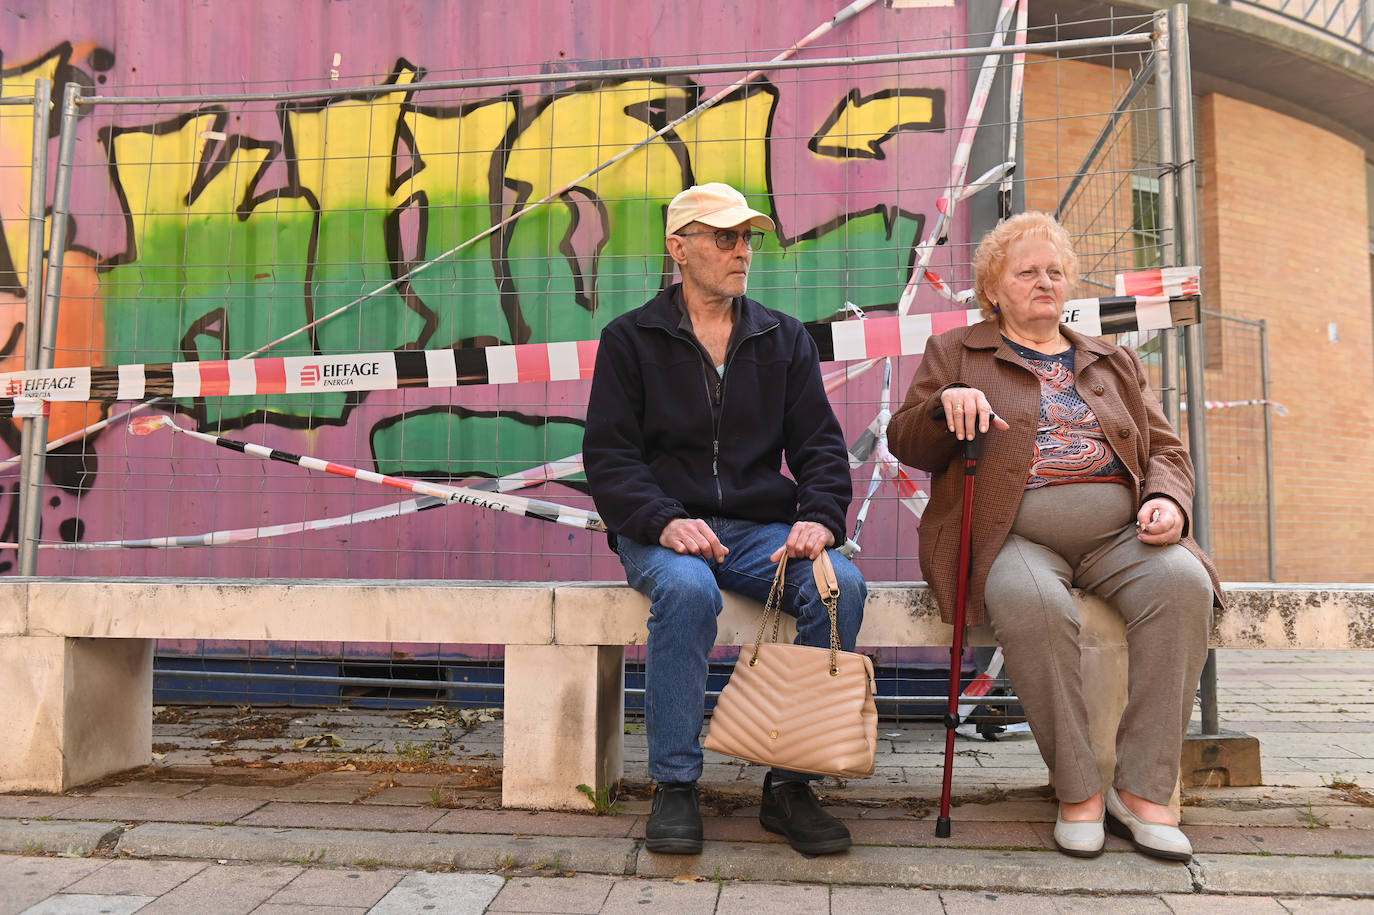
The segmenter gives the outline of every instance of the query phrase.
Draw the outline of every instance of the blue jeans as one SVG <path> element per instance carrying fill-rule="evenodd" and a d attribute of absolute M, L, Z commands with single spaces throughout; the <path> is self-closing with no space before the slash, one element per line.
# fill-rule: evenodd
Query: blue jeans
<path fill-rule="evenodd" d="M 792 525 L 710 517 L 705 519 L 729 553 L 723 562 L 678 553 L 656 544 L 647 545 L 619 536 L 618 551 L 630 585 L 651 599 L 647 648 L 645 708 L 650 777 L 659 782 L 693 782 L 701 775 L 703 755 L 698 741 L 704 716 L 709 654 L 717 636 L 717 617 L 723 607 L 722 588 L 764 603 L 770 590 L 776 566 L 768 557 L 786 542 Z M 797 644 L 829 648 L 829 615 L 817 592 L 809 561 L 791 560 L 781 609 L 797 618 Z M 832 549 L 830 554 L 840 588 L 836 622 L 842 649 L 853 650 L 862 619 L 867 587 L 856 566 Z M 816 776 L 774 769 L 773 781 L 810 781 Z"/>

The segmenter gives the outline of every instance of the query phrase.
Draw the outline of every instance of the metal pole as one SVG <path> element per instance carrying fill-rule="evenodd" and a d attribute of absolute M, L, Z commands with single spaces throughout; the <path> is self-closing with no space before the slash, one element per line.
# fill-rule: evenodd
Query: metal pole
<path fill-rule="evenodd" d="M 1180 2 L 1168 10 L 1172 63 L 1179 230 L 1178 250 L 1185 263 L 1200 263 L 1196 201 L 1195 155 L 1192 116 L 1191 70 L 1188 40 L 1188 6 Z M 1204 332 L 1207 319 L 1200 314 L 1198 323 L 1184 328 L 1184 358 L 1187 381 L 1188 424 L 1189 444 L 1197 481 L 1191 523 L 1191 534 L 1204 551 L 1210 547 L 1210 502 L 1208 488 L 1209 468 L 1206 438 L 1204 374 Z M 1219 734 L 1215 651 L 1209 649 L 1200 684 L 1202 699 L 1202 731 L 1206 736 Z"/>
<path fill-rule="evenodd" d="M 54 367 L 60 295 L 70 201 L 71 181 L 78 114 L 77 99 L 82 86 L 68 82 L 63 98 L 58 159 L 50 236 L 47 276 L 43 291 L 43 310 L 37 360 L 39 369 Z M 31 449 L 23 468 L 22 485 L 30 510 L 28 520 L 31 526 L 21 532 L 21 551 L 25 540 L 29 545 L 29 561 L 27 567 L 21 562 L 20 575 L 36 575 L 37 542 L 41 534 L 41 494 L 45 468 L 48 421 L 46 413 L 34 419 L 30 439 Z"/>
<path fill-rule="evenodd" d="M 1268 573 L 1270 581 L 1276 581 L 1275 483 L 1272 422 L 1273 410 L 1271 403 L 1270 370 L 1267 334 L 1267 322 L 1263 319 L 1259 319 L 1260 355 L 1262 379 L 1263 415 L 1264 427 L 1266 483 L 1266 518 Z"/>
<path fill-rule="evenodd" d="M 46 217 L 48 140 L 51 105 L 51 80 L 39 77 L 34 83 L 28 249 L 26 277 L 25 369 L 39 368 Z M 35 575 L 41 511 L 41 472 L 38 477 L 39 486 L 31 486 L 28 471 L 35 460 L 41 462 L 47 425 L 32 417 L 22 419 L 20 453 L 22 457 L 18 494 L 20 507 L 18 537 L 18 574 Z"/>
<path fill-rule="evenodd" d="M 1178 259 L 1176 239 L 1176 194 L 1174 146 L 1174 133 L 1172 121 L 1173 88 L 1167 11 L 1159 11 L 1154 16 L 1156 121 L 1158 137 L 1158 184 L 1156 197 L 1161 263 L 1166 266 L 1183 266 Z M 1180 389 L 1178 347 L 1179 333 L 1177 329 L 1168 329 L 1159 334 L 1161 363 L 1161 402 L 1167 419 L 1176 430 L 1180 425 L 1179 393 Z"/>

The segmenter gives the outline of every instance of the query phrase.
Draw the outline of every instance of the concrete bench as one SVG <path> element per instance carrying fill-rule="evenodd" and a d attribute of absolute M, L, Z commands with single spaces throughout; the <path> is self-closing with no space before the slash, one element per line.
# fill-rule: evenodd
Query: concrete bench
<path fill-rule="evenodd" d="M 0 790 L 58 791 L 151 762 L 152 643 L 163 638 L 451 642 L 506 645 L 503 805 L 513 807 L 586 809 L 590 802 L 575 786 L 607 787 L 623 775 L 623 648 L 646 641 L 647 600 L 622 583 L 534 583 L 316 580 L 11 578 L 0 581 L 0 721 L 8 738 L 0 744 Z M 1212 647 L 1255 648 L 1374 648 L 1374 586 L 1229 584 L 1229 609 L 1214 619 Z M 1113 732 L 1125 699 L 1124 629 L 1115 613 L 1093 598 L 1081 597 L 1085 673 L 1105 686 L 1092 712 L 1100 765 L 1110 774 Z M 865 646 L 948 646 L 950 637 L 923 583 L 873 583 L 859 640 Z M 717 644 L 736 645 L 752 640 L 757 630 L 757 604 L 730 596 L 720 622 Z M 988 630 L 971 629 L 970 644 L 992 644 Z"/>

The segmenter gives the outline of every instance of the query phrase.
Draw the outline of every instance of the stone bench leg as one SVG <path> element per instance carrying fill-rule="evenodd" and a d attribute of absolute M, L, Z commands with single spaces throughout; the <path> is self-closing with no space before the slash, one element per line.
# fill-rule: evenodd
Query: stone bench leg
<path fill-rule="evenodd" d="M 623 777 L 623 706 L 624 646 L 513 646 L 506 647 L 502 803 L 504 807 L 587 810 L 593 804 L 576 786 L 584 784 L 597 791 L 614 786 Z"/>
<path fill-rule="evenodd" d="M 41 791 L 58 793 L 116 772 L 149 765 L 151 761 L 152 677 L 153 641 L 146 639 L 92 639 L 39 636 L 0 637 L 0 734 L 0 791 Z"/>

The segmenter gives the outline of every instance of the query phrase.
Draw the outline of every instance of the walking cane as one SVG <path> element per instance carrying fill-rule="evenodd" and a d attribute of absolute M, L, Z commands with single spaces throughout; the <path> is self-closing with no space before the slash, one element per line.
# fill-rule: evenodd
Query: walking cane
<path fill-rule="evenodd" d="M 946 733 L 940 814 L 936 826 L 936 837 L 947 838 L 951 835 L 950 807 L 955 730 L 959 724 L 958 707 L 960 695 L 960 675 L 965 629 L 966 604 L 971 556 L 973 497 L 978 455 L 982 445 L 982 436 L 976 435 L 963 443 L 964 459 L 964 484 L 960 531 L 955 610 L 951 651 L 950 677 L 947 709 L 944 718 Z M 938 408 L 934 416 L 937 421 L 943 419 L 943 408 Z"/>

